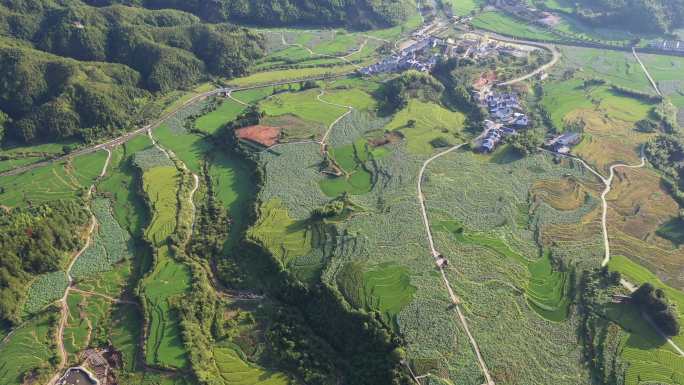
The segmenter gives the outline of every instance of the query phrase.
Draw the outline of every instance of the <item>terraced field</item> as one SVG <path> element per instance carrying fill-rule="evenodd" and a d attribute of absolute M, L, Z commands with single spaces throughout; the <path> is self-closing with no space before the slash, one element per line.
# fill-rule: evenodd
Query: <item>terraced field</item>
<path fill-rule="evenodd" d="M 220 344 L 214 347 L 213 354 L 216 361 L 216 365 L 221 377 L 217 380 L 226 385 L 285 385 L 290 384 L 290 380 L 282 374 L 277 373 L 273 373 L 248 363 L 243 360 L 235 350 L 237 347 L 224 344 Z"/>
<path fill-rule="evenodd" d="M 153 214 L 149 225 L 145 231 L 145 236 L 157 246 L 161 246 L 166 240 L 176 229 L 177 198 L 177 194 L 179 183 L 179 175 L 178 170 L 174 167 L 157 167 L 146 171 L 143 175 L 143 187 L 147 196 L 150 205 L 150 209 Z"/>
<path fill-rule="evenodd" d="M 52 369 L 53 365 L 50 361 L 58 357 L 52 341 L 52 332 L 56 326 L 53 317 L 49 314 L 43 313 L 16 330 L 13 336 L 8 342 L 0 344 L 0 383 L 8 385 L 20 385 L 24 383 L 23 374 L 35 369 Z"/>
<path fill-rule="evenodd" d="M 181 336 L 181 331 L 178 316 L 172 308 L 170 302 L 173 298 L 186 292 L 190 287 L 190 274 L 186 266 L 176 261 L 171 257 L 167 246 L 162 246 L 157 250 L 156 263 L 153 271 L 142 281 L 142 289 L 147 317 L 147 325 L 145 351 L 145 359 L 147 364 L 167 368 L 185 368 L 188 364 L 187 353 L 184 348 Z"/>
<path fill-rule="evenodd" d="M 0 204 L 11 207 L 33 203 L 38 203 L 61 199 L 74 199 L 78 196 L 96 180 L 101 171 L 107 156 L 103 150 L 94 153 L 77 157 L 70 162 L 55 163 L 49 166 L 38 168 L 19 175 L 0 177 Z"/>
<path fill-rule="evenodd" d="M 293 220 L 288 213 L 287 209 L 283 207 L 282 202 L 276 199 L 273 199 L 261 205 L 259 218 L 257 222 L 248 232 L 249 237 L 256 240 L 269 250 L 285 265 L 295 258 L 307 255 L 311 250 L 312 235 L 307 226 L 307 222 Z"/>

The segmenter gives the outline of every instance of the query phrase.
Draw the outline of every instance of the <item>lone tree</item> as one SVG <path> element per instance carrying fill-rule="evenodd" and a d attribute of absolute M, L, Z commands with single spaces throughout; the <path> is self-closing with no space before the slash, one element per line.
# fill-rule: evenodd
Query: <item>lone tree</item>
<path fill-rule="evenodd" d="M 655 289 L 653 285 L 649 283 L 644 283 L 631 296 L 633 303 L 639 307 L 641 311 L 648 315 L 660 330 L 667 336 L 674 336 L 679 334 L 680 327 L 679 322 L 673 310 L 669 305 L 664 292 L 660 289 Z"/>

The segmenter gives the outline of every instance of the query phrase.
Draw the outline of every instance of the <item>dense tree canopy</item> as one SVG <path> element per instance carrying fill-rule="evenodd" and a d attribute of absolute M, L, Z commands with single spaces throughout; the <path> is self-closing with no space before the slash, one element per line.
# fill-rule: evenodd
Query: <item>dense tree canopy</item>
<path fill-rule="evenodd" d="M 26 283 L 34 275 L 57 270 L 64 261 L 65 256 L 79 247 L 80 241 L 80 228 L 86 225 L 89 217 L 86 210 L 75 201 L 55 201 L 48 204 L 27 208 L 17 208 L 8 212 L 0 211 L 0 320 L 18 321 L 20 316 L 19 306 L 24 295 Z"/>
<path fill-rule="evenodd" d="M 0 2 L 0 108 L 13 122 L 5 125 L 5 136 L 21 141 L 55 140 L 73 137 L 88 139 L 139 123 L 141 105 L 154 93 L 190 87 L 210 75 L 229 78 L 245 74 L 250 63 L 262 54 L 262 37 L 248 30 L 229 24 L 208 24 L 191 14 L 176 10 L 151 10 L 120 5 L 95 7 L 78 2 L 55 3 L 49 0 L 5 0 Z"/>
<path fill-rule="evenodd" d="M 406 0 L 242 0 L 86 0 L 88 4 L 98 5 L 118 3 L 135 5 L 158 9 L 165 8 L 177 9 L 192 13 L 207 21 L 216 22 L 232 21 L 250 24 L 269 25 L 284 25 L 301 24 L 333 26 L 340 26 L 344 25 L 359 28 L 368 28 L 376 26 L 388 26 L 405 19 L 411 6 Z"/>

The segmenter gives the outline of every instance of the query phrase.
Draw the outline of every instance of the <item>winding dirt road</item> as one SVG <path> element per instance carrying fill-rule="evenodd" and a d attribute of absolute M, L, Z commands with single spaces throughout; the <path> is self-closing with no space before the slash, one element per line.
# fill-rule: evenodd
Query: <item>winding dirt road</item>
<path fill-rule="evenodd" d="M 495 384 L 481 353 L 477 342 L 471 332 L 466 319 L 461 309 L 461 299 L 456 296 L 447 277 L 443 265 L 437 264 L 440 271 L 454 309 L 476 355 L 480 367 L 486 380 L 486 385 L 493 385 Z M 421 209 L 421 213 L 431 253 L 436 262 L 438 261 L 440 254 L 435 247 L 427 213 L 425 202 L 425 197 L 422 190 L 422 184 L 425 172 L 430 163 L 439 158 L 457 150 L 465 145 L 464 143 L 452 147 L 445 151 L 439 153 L 426 160 L 419 171 L 417 185 L 417 194 Z"/>
<path fill-rule="evenodd" d="M 53 377 L 49 380 L 48 385 L 54 385 L 59 379 L 67 363 L 68 357 L 64 344 L 63 335 L 68 320 L 69 310 L 67 299 L 69 294 L 73 289 L 74 281 L 71 275 L 71 270 L 78 259 L 90 246 L 93 234 L 97 226 L 97 220 L 88 203 L 87 208 L 91 216 L 91 223 L 88 230 L 85 244 L 72 258 L 65 271 L 67 276 L 68 284 L 63 296 L 58 301 L 61 305 L 60 319 L 58 329 L 56 335 L 56 340 L 60 355 L 60 362 Z M 108 147 L 102 147 L 108 154 L 102 169 L 96 181 L 90 187 L 88 191 L 88 197 L 90 197 L 95 188 L 97 182 L 105 176 L 110 163 L 112 154 Z"/>

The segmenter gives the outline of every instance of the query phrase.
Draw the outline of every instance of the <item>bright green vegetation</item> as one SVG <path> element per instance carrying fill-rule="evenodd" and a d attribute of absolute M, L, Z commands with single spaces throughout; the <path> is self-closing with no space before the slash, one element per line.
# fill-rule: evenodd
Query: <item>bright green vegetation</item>
<path fill-rule="evenodd" d="M 45 166 L 14 176 L 0 177 L 0 204 L 12 207 L 27 204 L 28 202 L 39 203 L 61 199 L 73 199 L 85 189 L 89 188 L 100 175 L 107 155 L 103 150 L 94 153 L 77 157 L 70 161 Z"/>
<path fill-rule="evenodd" d="M 322 98 L 323 100 L 341 105 L 350 106 L 358 110 L 373 110 L 377 108 L 377 102 L 369 93 L 364 90 L 356 88 L 352 88 L 350 89 L 337 89 L 327 90 L 325 95 Z"/>
<path fill-rule="evenodd" d="M 91 274 L 88 278 L 79 279 L 77 283 L 77 288 L 81 290 L 113 297 L 118 297 L 127 283 L 133 272 L 133 265 L 131 259 L 127 259 L 121 261 L 113 266 L 109 267 L 106 271 L 95 274 Z M 138 249 L 140 262 L 141 264 L 147 262 L 148 257 L 143 249 Z"/>
<path fill-rule="evenodd" d="M 411 98 L 407 107 L 401 110 L 394 116 L 392 120 L 386 127 L 387 130 L 398 130 L 405 136 L 407 149 L 412 153 L 424 155 L 432 153 L 434 149 L 430 142 L 436 139 L 443 138 L 448 142 L 454 144 L 461 142 L 456 136 L 461 134 L 464 127 L 465 116 L 462 113 L 450 111 L 436 104 L 419 101 Z M 416 122 L 411 128 L 409 125 L 410 119 Z"/>
<path fill-rule="evenodd" d="M 245 106 L 229 99 L 223 100 L 217 109 L 197 119 L 195 124 L 196 128 L 204 132 L 211 134 L 215 133 L 220 128 L 227 123 L 234 120 L 245 108 Z"/>
<path fill-rule="evenodd" d="M 528 269 L 530 273 L 530 277 L 528 285 L 526 289 L 527 298 L 531 306 L 541 315 L 548 320 L 561 322 L 566 319 L 568 315 L 568 309 L 571 301 L 570 294 L 572 283 L 570 273 L 556 271 L 553 266 L 550 255 L 546 255 L 538 260 L 528 264 Z"/>
<path fill-rule="evenodd" d="M 620 95 L 605 86 L 584 88 L 582 80 L 574 79 L 569 81 L 551 83 L 545 90 L 543 105 L 550 113 L 551 119 L 556 127 L 563 128 L 566 124 L 566 117 L 572 112 L 579 110 L 592 110 L 599 109 L 604 111 L 611 118 L 629 122 L 635 122 L 648 115 L 654 105 L 633 98 Z"/>
<path fill-rule="evenodd" d="M 468 15 L 472 12 L 477 10 L 483 2 L 479 0 L 446 0 L 445 3 L 452 7 L 455 15 L 464 16 Z"/>
<path fill-rule="evenodd" d="M 314 89 L 306 91 L 293 93 L 288 93 L 275 95 L 261 103 L 260 106 L 265 113 L 272 116 L 276 116 L 288 114 L 292 114 L 306 120 L 320 123 L 328 126 L 347 110 L 343 107 L 339 107 L 323 103 L 316 99 L 321 90 Z M 322 98 L 326 101 L 325 94 Z"/>
<path fill-rule="evenodd" d="M 682 79 L 681 73 L 684 72 L 684 58 L 680 57 L 645 54 L 639 54 L 641 59 L 656 82 L 661 92 L 670 98 L 675 105 L 680 108 L 680 111 L 684 111 L 684 79 Z"/>
<path fill-rule="evenodd" d="M 256 223 L 248 232 L 249 237 L 259 242 L 273 254 L 283 265 L 287 265 L 290 261 L 298 257 L 305 256 L 311 251 L 312 235 L 307 226 L 307 221 L 303 220 L 297 221 L 291 218 L 286 207 L 284 207 L 279 199 L 275 198 L 262 204 L 259 210 L 260 214 Z"/>
<path fill-rule="evenodd" d="M 561 52 L 564 58 L 561 64 L 564 68 L 573 70 L 581 69 L 581 77 L 604 79 L 613 84 L 627 88 L 649 93 L 654 93 L 649 82 L 640 66 L 631 53 L 627 52 L 574 47 L 562 47 Z"/>
<path fill-rule="evenodd" d="M 417 289 L 411 283 L 411 278 L 407 268 L 394 264 L 385 263 L 364 271 L 364 266 L 356 263 L 351 263 L 346 265 L 338 277 L 337 281 L 343 293 L 349 302 L 360 308 L 380 311 L 387 320 L 394 324 L 397 316 L 403 308 L 411 302 Z"/>
<path fill-rule="evenodd" d="M 246 362 L 241 357 L 236 351 L 239 347 L 229 344 L 218 344 L 213 349 L 213 353 L 217 368 L 221 378 L 217 380 L 226 385 L 285 385 L 290 384 L 289 379 L 280 373 L 273 373 Z"/>
<path fill-rule="evenodd" d="M 176 229 L 177 193 L 179 183 L 179 175 L 178 170 L 174 167 L 157 167 L 146 171 L 143 175 L 143 187 L 150 205 L 150 209 L 153 214 L 149 225 L 145 231 L 145 237 L 157 246 L 162 245 L 166 240 Z"/>
<path fill-rule="evenodd" d="M 113 265 L 131 256 L 129 248 L 131 239 L 129 234 L 121 228 L 112 214 L 110 201 L 107 199 L 95 199 L 92 203 L 92 210 L 97 219 L 98 225 L 97 232 L 93 234 L 90 245 L 76 261 L 73 266 L 71 272 L 72 277 L 77 280 L 89 277 L 95 274 L 111 270 Z"/>
<path fill-rule="evenodd" d="M 316 67 L 296 69 L 292 69 L 276 70 L 256 73 L 242 78 L 233 79 L 230 83 L 231 85 L 242 86 L 265 84 L 278 81 L 298 80 L 315 77 L 351 73 L 357 68 L 352 65 L 342 65 L 333 67 Z"/>
<path fill-rule="evenodd" d="M 147 220 L 147 211 L 143 200 L 136 191 L 137 187 L 136 173 L 138 172 L 132 162 L 132 156 L 137 152 L 152 148 L 148 137 L 141 135 L 112 150 L 112 156 L 106 177 L 98 183 L 97 191 L 107 194 L 111 202 L 113 214 L 119 224 L 131 234 L 136 235 L 141 234 L 143 226 Z"/>
<path fill-rule="evenodd" d="M 556 271 L 552 265 L 551 255 L 547 253 L 537 260 L 530 260 L 514 250 L 504 240 L 485 234 L 466 233 L 459 223 L 453 220 L 439 221 L 436 229 L 452 233 L 459 242 L 470 245 L 486 248 L 502 256 L 526 266 L 529 273 L 529 277 L 524 289 L 530 307 L 546 319 L 559 322 L 567 318 L 569 305 L 571 300 L 569 296 L 572 283 L 569 279 L 570 275 L 566 272 Z"/>
<path fill-rule="evenodd" d="M 49 314 L 41 314 L 16 330 L 9 340 L 0 345 L 0 383 L 8 385 L 23 385 L 23 374 L 36 369 L 41 372 L 43 380 L 47 381 L 47 375 L 51 375 L 52 365 L 50 363 L 53 358 L 57 358 L 54 343 L 53 331 L 56 326 L 54 317 Z"/>
<path fill-rule="evenodd" d="M 102 172 L 108 154 L 104 151 L 98 151 L 91 154 L 75 157 L 67 167 L 73 167 L 73 171 L 71 173 L 78 181 L 81 186 L 89 187 L 95 182 Z"/>
<path fill-rule="evenodd" d="M 38 276 L 31 284 L 28 290 L 27 299 L 24 305 L 24 313 L 29 314 L 33 314 L 40 311 L 50 304 L 54 302 L 62 297 L 68 285 L 66 274 L 62 270 Z"/>
<path fill-rule="evenodd" d="M 188 360 L 181 337 L 180 323 L 176 312 L 171 305 L 173 299 L 189 290 L 191 277 L 187 267 L 173 259 L 169 254 L 168 246 L 162 246 L 157 250 L 156 263 L 153 272 L 142 281 L 142 291 L 145 309 L 148 321 L 147 336 L 145 350 L 145 360 L 150 365 L 174 368 L 183 368 L 187 366 Z"/>
<path fill-rule="evenodd" d="M 372 152 L 369 145 L 365 139 L 361 138 L 352 144 L 331 149 L 330 154 L 337 164 L 342 168 L 344 175 L 338 177 L 332 176 L 327 176 L 319 182 L 321 189 L 325 195 L 332 197 L 336 197 L 344 193 L 356 195 L 369 192 L 372 186 L 373 177 L 366 164 L 370 159 Z"/>
<path fill-rule="evenodd" d="M 201 168 L 201 162 L 209 146 L 205 138 L 195 134 L 189 134 L 185 132 L 176 132 L 166 123 L 158 127 L 154 132 L 154 136 L 164 148 L 172 150 L 177 157 L 193 172 L 198 173 Z"/>
<path fill-rule="evenodd" d="M 646 282 L 650 283 L 655 287 L 664 291 L 669 301 L 676 305 L 677 312 L 680 323 L 684 318 L 684 293 L 662 282 L 659 277 L 654 274 L 646 268 L 623 256 L 612 256 L 608 266 L 610 270 L 617 271 L 621 273 L 628 281 L 636 285 L 640 285 Z M 678 336 L 672 337 L 672 340 L 680 346 L 684 343 L 684 333 L 680 332 Z M 656 335 L 656 341 L 662 342 L 655 346 L 663 345 L 662 338 Z"/>
<path fill-rule="evenodd" d="M 12 159 L 0 161 L 0 172 L 11 170 L 18 167 L 34 163 L 42 159 L 38 157 L 26 157 L 24 158 L 16 159 Z"/>
<path fill-rule="evenodd" d="M 628 365 L 625 376 L 625 385 L 636 385 L 648 383 L 684 384 L 684 358 L 674 351 L 643 317 L 641 313 L 636 306 L 625 304 L 621 305 L 610 305 L 606 312 L 609 319 L 617 323 L 624 331 L 621 345 L 620 356 Z"/>
<path fill-rule="evenodd" d="M 232 221 L 229 230 L 229 238 L 228 247 L 238 241 L 240 236 L 247 226 L 246 218 L 248 217 L 251 206 L 249 204 L 256 192 L 253 179 L 254 177 L 253 172 L 245 161 L 236 154 L 228 153 L 221 151 L 214 151 L 210 157 L 209 175 L 211 176 L 216 195 L 223 205 L 227 209 Z"/>

